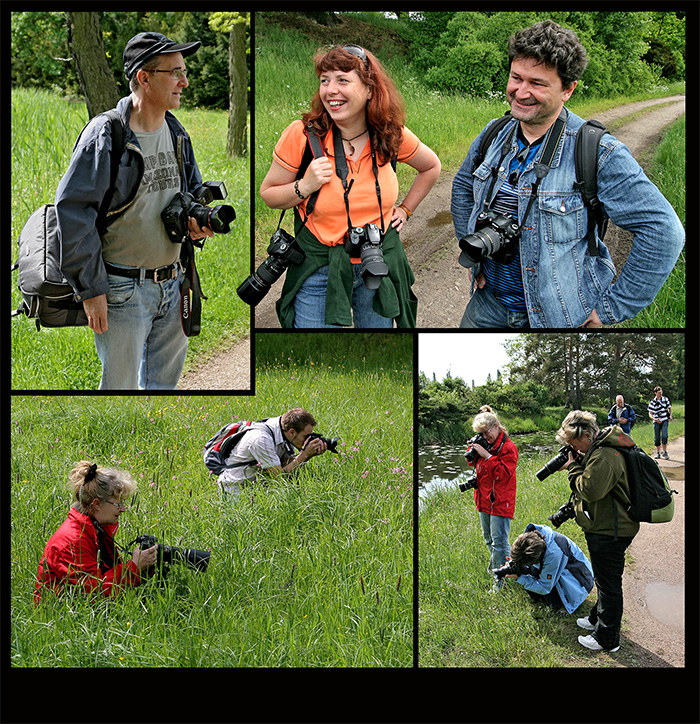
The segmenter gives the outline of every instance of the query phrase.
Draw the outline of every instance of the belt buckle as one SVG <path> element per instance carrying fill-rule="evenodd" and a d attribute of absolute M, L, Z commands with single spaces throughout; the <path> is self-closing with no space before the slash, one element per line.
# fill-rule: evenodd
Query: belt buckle
<path fill-rule="evenodd" d="M 166 281 L 170 280 L 176 277 L 177 271 L 177 265 L 170 265 L 154 269 L 153 276 L 153 281 L 156 283 L 162 283 Z"/>

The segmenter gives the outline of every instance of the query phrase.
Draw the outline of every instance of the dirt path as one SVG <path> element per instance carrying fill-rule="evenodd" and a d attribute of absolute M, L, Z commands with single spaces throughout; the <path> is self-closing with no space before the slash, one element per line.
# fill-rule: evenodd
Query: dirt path
<path fill-rule="evenodd" d="M 467 270 L 458 265 L 456 240 L 450 210 L 451 187 L 454 171 L 444 171 L 430 193 L 415 212 L 402 235 L 407 254 L 417 279 L 412 289 L 419 299 L 417 328 L 454 328 L 458 327 L 468 299 L 469 287 Z M 679 95 L 624 105 L 596 115 L 596 119 L 605 124 L 613 134 L 628 146 L 641 165 L 645 165 L 650 154 L 657 145 L 664 129 L 685 112 L 685 96 Z M 617 268 L 622 266 L 631 246 L 631 235 L 610 224 L 605 238 Z M 273 305 L 278 295 L 273 289 L 256 309 L 256 328 L 279 328 Z M 628 122 L 620 123 L 621 119 L 634 115 Z"/>
<path fill-rule="evenodd" d="M 669 460 L 658 460 L 672 488 L 679 492 L 674 497 L 675 514 L 672 521 L 664 524 L 643 524 L 628 551 L 630 561 L 626 567 L 623 579 L 624 611 L 620 651 L 613 654 L 603 654 L 600 661 L 612 666 L 634 668 L 685 667 L 685 611 L 684 607 L 685 583 L 684 553 L 685 547 L 685 436 L 668 443 Z"/>

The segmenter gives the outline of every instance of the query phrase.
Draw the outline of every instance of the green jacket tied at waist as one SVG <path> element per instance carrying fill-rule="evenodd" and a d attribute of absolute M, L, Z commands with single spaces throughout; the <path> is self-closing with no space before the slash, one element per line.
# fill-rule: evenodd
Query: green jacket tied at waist
<path fill-rule="evenodd" d="M 304 281 L 322 267 L 329 265 L 328 287 L 326 295 L 325 324 L 352 326 L 353 263 L 342 245 L 330 247 L 320 243 L 309 230 L 297 223 L 297 241 L 306 254 L 306 261 L 299 266 L 291 265 L 287 270 L 281 297 L 276 304 L 277 315 L 283 328 L 292 328 L 294 320 L 294 299 Z M 385 234 L 382 248 L 385 262 L 389 269 L 389 276 L 383 279 L 373 301 L 373 310 L 382 316 L 395 319 L 397 328 L 412 328 L 416 327 L 417 299 L 410 288 L 415 279 L 397 231 L 391 227 Z"/>

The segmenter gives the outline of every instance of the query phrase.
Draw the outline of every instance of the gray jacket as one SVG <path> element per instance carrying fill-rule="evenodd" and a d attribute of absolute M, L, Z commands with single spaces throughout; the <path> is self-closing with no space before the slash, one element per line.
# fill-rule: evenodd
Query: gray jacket
<path fill-rule="evenodd" d="M 76 142 L 68 170 L 60 181 L 56 194 L 55 203 L 62 248 L 62 272 L 74 290 L 76 302 L 109 292 L 109 284 L 102 257 L 102 244 L 97 222 L 98 212 L 110 184 L 110 156 L 112 145 L 109 120 L 103 115 L 98 115 L 89 122 Z M 132 103 L 130 96 L 121 99 L 116 108 L 122 118 L 125 132 L 125 147 L 121 157 L 115 188 L 106 219 L 107 226 L 122 213 L 134 200 L 144 173 L 144 159 L 137 138 L 129 126 Z M 189 135 L 173 114 L 166 112 L 166 118 L 176 152 L 182 160 L 182 191 L 193 192 L 203 184 Z"/>

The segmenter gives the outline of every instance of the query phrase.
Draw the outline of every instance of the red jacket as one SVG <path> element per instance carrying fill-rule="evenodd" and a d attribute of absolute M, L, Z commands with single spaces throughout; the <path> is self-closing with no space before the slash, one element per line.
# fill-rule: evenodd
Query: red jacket
<path fill-rule="evenodd" d="M 503 430 L 492 447 L 491 453 L 492 457 L 487 460 L 478 455 L 476 460 L 477 486 L 474 491 L 474 499 L 478 512 L 504 517 L 513 518 L 514 514 L 516 491 L 516 468 L 518 456 L 518 449 Z"/>
<path fill-rule="evenodd" d="M 139 569 L 131 559 L 123 565 L 112 540 L 118 527 L 118 523 L 103 526 L 106 532 L 105 541 L 115 565 L 104 573 L 100 571 L 98 560 L 98 535 L 90 517 L 72 507 L 66 520 L 48 541 L 39 564 L 35 595 L 35 603 L 39 602 L 43 589 L 47 586 L 57 591 L 61 589 L 65 583 L 83 586 L 88 592 L 100 586 L 105 596 L 119 591 L 121 586 L 126 585 L 137 586 L 141 581 Z"/>

